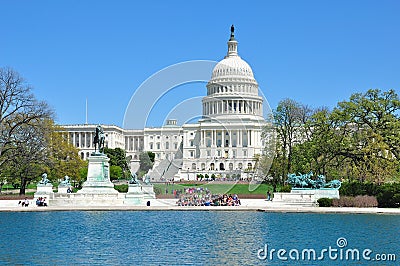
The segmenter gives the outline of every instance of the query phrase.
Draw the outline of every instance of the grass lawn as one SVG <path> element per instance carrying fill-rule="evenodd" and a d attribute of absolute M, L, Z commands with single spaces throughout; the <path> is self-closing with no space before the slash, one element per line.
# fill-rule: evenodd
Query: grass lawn
<path fill-rule="evenodd" d="M 200 184 L 177 184 L 171 185 L 161 184 L 157 183 L 159 184 L 154 184 L 154 188 L 155 187 L 161 188 L 162 194 L 165 194 L 167 188 L 170 195 L 173 189 L 178 190 L 187 188 L 192 187 L 200 187 L 207 188 L 214 194 L 243 194 L 241 195 L 248 194 L 261 194 L 265 195 L 268 190 L 272 191 L 272 186 L 265 184 L 257 184 L 259 185 L 251 184 L 216 184 L 212 183 Z"/>

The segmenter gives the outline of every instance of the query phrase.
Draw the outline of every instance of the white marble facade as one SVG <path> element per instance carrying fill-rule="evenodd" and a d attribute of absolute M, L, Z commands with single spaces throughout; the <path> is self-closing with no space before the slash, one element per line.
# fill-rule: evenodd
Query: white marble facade
<path fill-rule="evenodd" d="M 255 165 L 254 155 L 262 154 L 264 145 L 261 135 L 262 129 L 266 124 L 263 114 L 263 99 L 259 94 L 258 84 L 254 77 L 251 67 L 238 54 L 237 48 L 238 44 L 234 36 L 234 31 L 232 27 L 230 38 L 228 42 L 228 52 L 224 59 L 215 66 L 207 86 L 207 94 L 202 101 L 203 111 L 202 118 L 197 123 L 178 126 L 176 120 L 167 120 L 166 125 L 158 128 L 146 128 L 139 130 L 124 129 L 114 125 L 102 125 L 106 136 L 105 145 L 110 148 L 121 148 L 126 150 L 128 156 L 132 156 L 131 165 L 132 171 L 136 171 L 139 166 L 139 153 L 143 151 L 150 151 L 155 153 L 156 164 L 165 159 L 173 160 L 179 150 L 182 166 L 179 173 L 184 176 L 189 176 L 189 173 L 212 171 L 226 171 L 252 169 Z M 93 150 L 92 140 L 96 125 L 65 125 L 64 127 L 68 132 L 69 140 L 80 150 L 81 158 L 86 159 Z"/>

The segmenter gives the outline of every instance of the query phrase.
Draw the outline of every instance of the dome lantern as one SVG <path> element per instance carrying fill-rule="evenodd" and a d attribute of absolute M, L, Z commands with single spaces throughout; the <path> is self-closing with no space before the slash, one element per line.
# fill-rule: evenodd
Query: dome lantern
<path fill-rule="evenodd" d="M 231 28 L 231 33 L 230 38 L 228 42 L 228 52 L 226 57 L 237 56 L 238 56 L 237 47 L 237 45 L 238 43 L 234 37 L 234 25 L 232 25 Z"/>

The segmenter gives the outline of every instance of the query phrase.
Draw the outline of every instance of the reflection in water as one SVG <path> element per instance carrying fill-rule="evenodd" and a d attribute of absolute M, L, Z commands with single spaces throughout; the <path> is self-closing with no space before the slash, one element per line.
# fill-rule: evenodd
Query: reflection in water
<path fill-rule="evenodd" d="M 383 252 L 397 252 L 400 247 L 398 241 L 400 229 L 400 217 L 384 215 L 312 214 L 298 214 L 224 211 L 220 212 L 206 211 L 143 211 L 123 212 L 119 211 L 95 212 L 56 212 L 0 213 L 1 240 L 0 245 L 0 264 L 58 265 L 63 264 L 132 265 L 220 265 L 224 264 L 237 265 L 280 265 L 280 261 L 260 261 L 257 257 L 257 250 L 263 248 L 266 243 L 270 248 L 301 249 L 310 247 L 319 249 L 335 244 L 338 237 L 345 237 L 352 248 L 368 248 Z M 335 265 L 334 262 L 326 261 L 325 264 Z"/>

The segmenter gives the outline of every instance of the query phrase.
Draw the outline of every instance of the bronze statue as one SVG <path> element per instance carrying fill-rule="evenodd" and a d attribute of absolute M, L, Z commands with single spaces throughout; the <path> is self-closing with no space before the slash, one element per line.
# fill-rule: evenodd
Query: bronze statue
<path fill-rule="evenodd" d="M 298 176 L 297 175 L 293 173 L 288 175 L 287 183 L 293 187 L 294 188 L 301 188 L 322 189 L 329 189 L 327 188 L 334 189 L 339 189 L 341 186 L 341 182 L 338 180 L 333 180 L 327 183 L 324 175 L 319 175 L 315 178 L 311 178 L 313 177 L 313 172 L 311 172 L 307 174 L 301 174 L 300 172 Z"/>
<path fill-rule="evenodd" d="M 95 146 L 95 153 L 97 150 L 97 144 L 98 146 L 98 150 L 101 154 L 102 150 L 101 150 L 102 148 L 104 152 L 104 149 L 105 137 L 103 129 L 99 124 L 96 128 L 95 134 L 94 138 L 93 143 Z"/>
<path fill-rule="evenodd" d="M 135 184 L 139 185 L 140 184 L 138 178 L 137 180 L 137 176 L 135 173 L 131 175 L 131 179 L 129 180 L 129 184 Z"/>
<path fill-rule="evenodd" d="M 47 173 L 43 173 L 42 176 L 42 180 L 39 181 L 39 184 L 44 185 L 46 185 L 51 182 L 49 180 L 47 177 Z"/>

